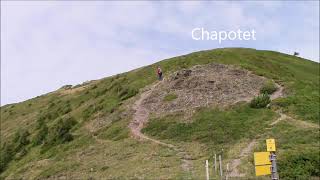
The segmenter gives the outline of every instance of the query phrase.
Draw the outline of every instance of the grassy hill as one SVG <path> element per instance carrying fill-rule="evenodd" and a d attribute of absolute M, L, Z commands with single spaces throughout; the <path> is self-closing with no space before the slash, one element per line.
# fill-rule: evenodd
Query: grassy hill
<path fill-rule="evenodd" d="M 254 151 L 264 151 L 264 139 L 272 136 L 277 140 L 280 177 L 284 179 L 306 179 L 320 177 L 319 146 L 319 64 L 305 59 L 271 51 L 237 48 L 227 48 L 197 52 L 161 61 L 155 64 L 117 75 L 71 87 L 66 86 L 56 91 L 19 103 L 1 106 L 1 158 L 0 175 L 1 179 L 36 178 L 57 178 L 130 179 L 134 178 L 153 179 L 205 178 L 204 161 L 208 159 L 212 160 L 213 154 L 218 153 L 223 155 L 224 165 L 238 156 L 240 150 L 253 140 L 257 142 Z M 191 155 L 194 170 L 192 174 L 184 172 L 180 165 L 181 161 L 175 150 L 146 141 L 138 141 L 130 136 L 130 131 L 128 127 L 134 113 L 131 107 L 145 88 L 157 81 L 155 74 L 156 67 L 160 64 L 165 76 L 182 69 L 213 62 L 222 64 L 231 65 L 248 70 L 259 76 L 263 76 L 276 82 L 284 87 L 286 96 L 272 101 L 270 108 L 255 109 L 250 107 L 248 103 L 241 103 L 225 108 L 207 107 L 201 108 L 192 114 L 192 123 L 184 123 L 182 114 L 167 115 L 160 118 L 151 118 L 143 132 L 153 138 L 179 146 Z M 253 155 L 241 159 L 240 171 L 245 172 L 247 178 L 254 178 Z M 278 110 L 287 115 L 286 120 L 273 125 L 269 125 L 279 117 Z"/>

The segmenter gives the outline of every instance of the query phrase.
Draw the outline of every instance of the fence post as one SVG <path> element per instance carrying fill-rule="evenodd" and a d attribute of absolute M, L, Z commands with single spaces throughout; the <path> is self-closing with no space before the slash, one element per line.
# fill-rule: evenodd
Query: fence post
<path fill-rule="evenodd" d="M 206 166 L 205 164 L 206 172 L 206 180 L 209 180 L 209 164 L 207 159 L 206 161 Z"/>
<path fill-rule="evenodd" d="M 216 153 L 214 156 L 214 171 L 216 175 L 217 170 L 216 157 Z"/>
<path fill-rule="evenodd" d="M 219 164 L 220 174 L 221 180 L 223 177 L 223 173 L 222 164 L 221 155 L 219 155 Z"/>
<path fill-rule="evenodd" d="M 229 163 L 227 163 L 225 176 L 226 176 L 226 180 L 228 180 L 228 175 L 230 171 L 229 168 Z"/>

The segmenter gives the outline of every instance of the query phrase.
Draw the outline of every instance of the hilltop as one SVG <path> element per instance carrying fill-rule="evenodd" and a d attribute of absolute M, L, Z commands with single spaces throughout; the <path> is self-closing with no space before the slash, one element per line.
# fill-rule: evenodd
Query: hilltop
<path fill-rule="evenodd" d="M 240 48 L 224 48 L 197 52 L 164 60 L 132 71 L 74 86 L 66 86 L 53 92 L 22 102 L 1 107 L 1 155 L 0 178 L 5 179 L 78 179 L 117 179 L 205 179 L 204 162 L 207 158 L 211 161 L 214 154 L 222 154 L 224 167 L 229 164 L 231 168 L 229 175 L 235 178 L 254 178 L 253 151 L 264 151 L 264 140 L 273 136 L 277 141 L 280 177 L 291 179 L 295 178 L 302 179 L 316 178 L 320 176 L 319 147 L 319 64 L 305 59 L 277 52 Z M 250 102 L 265 90 L 271 90 L 271 103 L 266 108 L 253 108 Z M 155 68 L 160 65 L 164 73 L 164 81 L 158 81 L 155 75 Z"/>

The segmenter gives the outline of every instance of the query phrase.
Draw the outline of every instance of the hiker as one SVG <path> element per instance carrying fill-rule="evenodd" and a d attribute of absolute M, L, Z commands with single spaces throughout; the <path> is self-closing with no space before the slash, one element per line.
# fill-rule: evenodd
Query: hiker
<path fill-rule="evenodd" d="M 162 71 L 160 67 L 161 66 L 158 66 L 157 71 L 158 79 L 161 80 L 162 80 Z"/>

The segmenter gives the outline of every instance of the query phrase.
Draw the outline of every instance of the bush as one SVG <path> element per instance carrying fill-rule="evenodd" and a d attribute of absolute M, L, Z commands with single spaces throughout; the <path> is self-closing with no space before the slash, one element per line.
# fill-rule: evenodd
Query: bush
<path fill-rule="evenodd" d="M 279 160 L 279 174 L 282 180 L 283 179 L 309 179 L 312 177 L 319 177 L 320 173 L 319 169 L 320 165 L 319 153 L 315 150 L 308 150 L 304 152 L 287 153 L 283 159 Z"/>
<path fill-rule="evenodd" d="M 74 140 L 73 139 L 73 137 L 70 131 L 72 128 L 76 123 L 76 122 L 73 118 L 69 118 L 64 120 L 60 119 L 57 122 L 49 132 L 48 135 L 48 137 L 45 142 L 46 145 L 55 145 L 60 144 Z"/>
<path fill-rule="evenodd" d="M 277 86 L 276 85 L 273 81 L 269 80 L 268 80 L 263 86 L 260 91 L 261 94 L 269 94 L 269 95 L 273 93 L 277 90 Z"/>
<path fill-rule="evenodd" d="M 27 130 L 19 130 L 15 135 L 13 142 L 15 143 L 16 147 L 15 146 L 15 151 L 18 151 L 23 147 L 29 144 L 30 142 L 28 138 L 30 134 Z"/>
<path fill-rule="evenodd" d="M 98 108 L 97 110 L 96 106 L 91 104 L 92 105 L 90 105 L 82 112 L 82 116 L 84 120 L 86 120 L 90 118 L 93 114 L 97 112 Z"/>
<path fill-rule="evenodd" d="M 121 87 L 119 93 L 118 91 L 118 95 L 121 100 L 125 100 L 130 98 L 131 97 L 136 96 L 134 95 L 138 94 L 138 90 L 131 88 L 125 88 Z"/>
<path fill-rule="evenodd" d="M 37 120 L 36 130 L 37 129 L 41 129 L 41 128 L 45 123 L 45 117 L 44 116 L 40 116 Z"/>
<path fill-rule="evenodd" d="M 43 144 L 47 136 L 48 132 L 48 128 L 46 124 L 43 124 L 39 129 L 38 133 L 35 136 L 33 140 L 33 144 L 36 145 L 38 145 Z"/>
<path fill-rule="evenodd" d="M 30 135 L 30 133 L 26 130 L 18 130 L 15 134 L 13 140 L 14 141 L 9 141 L 4 143 L 0 150 L 0 173 L 4 171 L 8 164 L 15 158 L 21 158 L 28 153 L 26 147 L 30 142 L 28 138 Z"/>
<path fill-rule="evenodd" d="M 64 103 L 66 104 L 61 104 L 56 111 L 56 113 L 60 115 L 64 115 L 72 111 L 72 109 L 70 104 L 67 100 L 67 102 Z"/>
<path fill-rule="evenodd" d="M 15 152 L 13 150 L 13 144 L 11 143 L 4 143 L 4 144 L 1 148 L 0 155 L 1 159 L 0 157 L 0 173 L 2 173 L 5 169 L 8 163 L 12 160 L 14 155 L 15 155 Z"/>
<path fill-rule="evenodd" d="M 268 94 L 264 94 L 260 95 L 256 97 L 252 100 L 251 99 L 250 106 L 250 107 L 255 108 L 264 108 L 271 102 L 270 97 Z"/>

